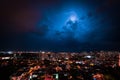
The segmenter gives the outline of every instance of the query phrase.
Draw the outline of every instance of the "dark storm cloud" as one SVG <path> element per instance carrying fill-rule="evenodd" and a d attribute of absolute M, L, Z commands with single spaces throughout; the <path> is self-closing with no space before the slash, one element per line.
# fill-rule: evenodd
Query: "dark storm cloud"
<path fill-rule="evenodd" d="M 119 24 L 120 18 L 120 13 L 119 0 L 67 0 L 24 0 L 20 1 L 12 0 L 1 0 L 3 1 L 1 7 L 2 9 L 1 18 L 0 20 L 2 21 L 0 25 L 1 29 L 0 30 L 0 35 L 1 39 L 0 42 L 1 46 L 0 49 L 7 50 L 35 50 L 66 51 L 74 51 L 93 50 L 113 50 L 111 49 L 116 50 L 115 49 L 120 47 L 120 31 L 119 33 L 120 27 L 120 22 Z M 64 24 L 61 27 L 61 22 L 64 21 L 65 14 L 69 14 L 70 9 L 71 10 L 78 10 L 78 15 L 79 21 L 74 23 L 70 21 L 68 21 Z M 84 10 L 79 10 L 82 9 Z"/>
<path fill-rule="evenodd" d="M 72 21 L 68 21 L 66 25 L 65 25 L 63 29 L 68 30 L 67 27 L 71 28 L 73 31 L 77 29 L 78 25 L 78 22 L 76 21 L 73 23 Z"/>

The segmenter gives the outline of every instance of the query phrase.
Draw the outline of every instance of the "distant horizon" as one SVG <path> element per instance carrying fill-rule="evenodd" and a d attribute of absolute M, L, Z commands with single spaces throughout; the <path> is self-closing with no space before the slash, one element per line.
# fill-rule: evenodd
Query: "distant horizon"
<path fill-rule="evenodd" d="M 92 52 L 120 52 L 120 50 L 101 50 L 95 51 L 97 50 L 89 51 L 50 51 L 38 50 L 34 51 L 30 50 L 22 50 L 24 51 L 20 50 L 1 50 L 0 53 L 3 52 L 9 52 L 7 53 L 14 52 L 49 52 L 60 53 L 58 52 L 63 53 L 61 52 L 66 53 L 76 53 L 89 52 L 87 53 Z"/>

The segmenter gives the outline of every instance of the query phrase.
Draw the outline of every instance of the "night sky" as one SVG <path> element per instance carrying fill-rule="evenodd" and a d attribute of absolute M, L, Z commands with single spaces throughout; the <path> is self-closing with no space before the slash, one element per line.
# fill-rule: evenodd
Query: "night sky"
<path fill-rule="evenodd" d="M 15 50 L 34 51 L 38 51 L 42 50 L 49 51 L 60 51 L 77 52 L 81 51 L 108 50 L 120 50 L 120 5 L 119 7 L 120 1 L 118 0 L 1 0 L 0 5 L 1 5 L 0 20 L 1 18 L 0 29 L 0 50 Z"/>

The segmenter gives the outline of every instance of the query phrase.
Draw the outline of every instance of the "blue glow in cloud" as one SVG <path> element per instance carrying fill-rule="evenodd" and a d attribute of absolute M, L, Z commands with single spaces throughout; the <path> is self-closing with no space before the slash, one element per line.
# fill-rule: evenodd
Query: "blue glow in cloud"
<path fill-rule="evenodd" d="M 73 23 L 77 21 L 77 16 L 73 15 L 69 17 L 71 18 L 70 19 Z"/>
<path fill-rule="evenodd" d="M 55 12 L 52 12 L 46 15 L 48 19 L 50 22 L 48 34 L 47 33 L 46 38 L 53 40 L 55 39 L 56 40 L 65 40 L 69 38 L 72 38 L 77 40 L 80 41 L 80 42 L 85 41 L 86 37 L 87 37 L 86 35 L 90 33 L 92 29 L 92 26 L 91 28 L 90 23 L 88 19 L 82 20 L 80 19 L 83 15 L 84 17 L 86 13 L 87 15 L 87 10 L 83 10 L 82 8 L 80 9 L 75 8 L 73 9 L 74 8 L 70 9 L 69 8 L 67 9 L 63 10 L 65 9 L 63 9 L 59 11 L 54 13 Z"/>

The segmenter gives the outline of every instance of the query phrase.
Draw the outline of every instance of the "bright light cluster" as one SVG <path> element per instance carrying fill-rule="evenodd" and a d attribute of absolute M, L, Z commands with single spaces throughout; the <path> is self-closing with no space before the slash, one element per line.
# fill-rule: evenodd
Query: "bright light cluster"
<path fill-rule="evenodd" d="M 74 15 L 73 14 L 70 18 L 71 21 L 73 22 L 77 21 L 77 17 Z"/>

